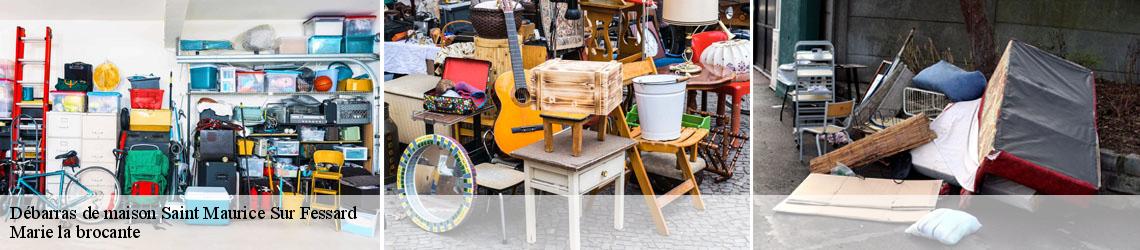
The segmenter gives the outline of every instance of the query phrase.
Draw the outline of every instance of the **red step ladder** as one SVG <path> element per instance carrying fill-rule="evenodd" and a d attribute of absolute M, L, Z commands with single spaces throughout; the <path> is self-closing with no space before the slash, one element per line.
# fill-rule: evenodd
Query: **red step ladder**
<path fill-rule="evenodd" d="M 28 38 L 24 27 L 17 27 L 15 54 L 15 68 L 13 90 L 12 125 L 11 124 L 12 159 L 23 159 L 27 154 L 28 148 L 19 144 L 23 139 L 20 134 L 21 130 L 38 130 L 38 147 L 29 148 L 35 152 L 35 158 L 39 159 L 38 172 L 45 173 L 45 156 L 46 118 L 49 108 L 47 101 L 49 94 L 52 37 L 52 31 L 51 27 L 46 27 L 46 32 L 43 38 Z M 21 104 L 24 95 L 22 87 L 26 84 L 42 84 L 43 99 L 38 106 L 43 110 L 43 118 L 35 119 L 28 124 L 23 123 L 21 117 L 23 112 L 22 107 L 33 107 L 38 105 L 32 104 Z M 25 66 L 38 66 L 43 67 L 43 75 L 42 82 L 24 81 L 24 72 Z M 25 58 L 25 51 L 27 43 L 41 43 L 44 48 L 44 55 L 42 59 L 31 59 Z M 44 178 L 40 178 L 38 182 L 38 191 L 43 192 L 45 187 Z M 32 129 L 22 129 L 28 126 Z"/>

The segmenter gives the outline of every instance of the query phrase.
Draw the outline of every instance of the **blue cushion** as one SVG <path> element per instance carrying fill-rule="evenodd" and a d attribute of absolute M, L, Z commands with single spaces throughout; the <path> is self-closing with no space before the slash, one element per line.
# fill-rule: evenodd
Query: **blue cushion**
<path fill-rule="evenodd" d="M 941 61 L 923 70 L 913 78 L 912 82 L 915 87 L 944 94 L 953 102 L 969 101 L 980 98 L 984 93 L 987 84 L 985 76 L 979 71 L 967 72 L 945 61 Z"/>
<path fill-rule="evenodd" d="M 680 57 L 667 56 L 660 59 L 654 59 L 655 67 L 662 67 L 677 63 L 681 63 L 685 61 L 685 60 Z"/>

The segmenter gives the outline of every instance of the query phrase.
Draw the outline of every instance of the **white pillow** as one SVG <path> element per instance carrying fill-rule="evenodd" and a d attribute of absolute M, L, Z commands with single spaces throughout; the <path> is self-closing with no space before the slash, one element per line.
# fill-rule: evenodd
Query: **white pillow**
<path fill-rule="evenodd" d="M 940 208 L 935 210 L 920 219 L 904 231 L 909 234 L 936 240 L 946 245 L 955 245 L 964 237 L 974 233 L 982 227 L 977 218 L 965 212 L 951 209 Z"/>

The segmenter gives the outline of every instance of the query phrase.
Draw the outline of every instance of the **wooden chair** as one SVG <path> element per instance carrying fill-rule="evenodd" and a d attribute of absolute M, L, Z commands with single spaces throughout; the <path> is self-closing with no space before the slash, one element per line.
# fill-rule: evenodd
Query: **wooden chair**
<path fill-rule="evenodd" d="M 657 74 L 658 72 L 652 57 L 645 60 L 622 64 L 622 78 L 628 94 L 626 95 L 622 106 L 624 110 L 630 110 L 634 101 L 634 91 L 632 81 L 635 78 L 641 76 Z"/>
<path fill-rule="evenodd" d="M 845 131 L 849 125 L 839 126 L 832 124 L 835 120 L 850 116 L 854 108 L 854 101 L 843 101 L 845 102 L 832 103 L 828 103 L 825 105 L 823 126 L 806 127 L 800 130 L 801 138 L 801 142 L 800 153 L 802 158 L 802 135 L 805 133 L 812 134 L 816 139 L 817 156 L 820 156 L 825 153 L 822 146 L 822 141 L 820 140 L 818 135 L 829 135 Z"/>
<path fill-rule="evenodd" d="M 313 155 L 314 170 L 311 178 L 310 207 L 314 209 L 330 210 L 335 209 L 339 209 L 341 188 L 340 182 L 343 177 L 342 170 L 344 166 L 344 156 L 342 152 L 334 150 L 317 150 Z M 334 204 L 319 203 L 317 199 L 316 195 L 334 195 Z M 318 180 L 324 182 L 330 182 L 335 183 L 335 189 L 318 188 L 317 185 Z M 338 232 L 340 229 L 340 220 L 333 220 Z M 336 166 L 336 171 L 331 171 L 330 165 Z"/>

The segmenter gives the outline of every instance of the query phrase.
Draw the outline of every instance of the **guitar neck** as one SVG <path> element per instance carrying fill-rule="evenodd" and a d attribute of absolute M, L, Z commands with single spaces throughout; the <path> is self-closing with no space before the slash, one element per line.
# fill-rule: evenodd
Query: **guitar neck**
<path fill-rule="evenodd" d="M 504 11 L 506 26 L 511 68 L 516 89 L 521 89 L 526 88 L 525 81 L 525 74 L 523 70 L 522 57 L 521 49 L 519 45 L 519 41 L 517 29 L 515 25 L 515 19 L 513 11 Z"/>

